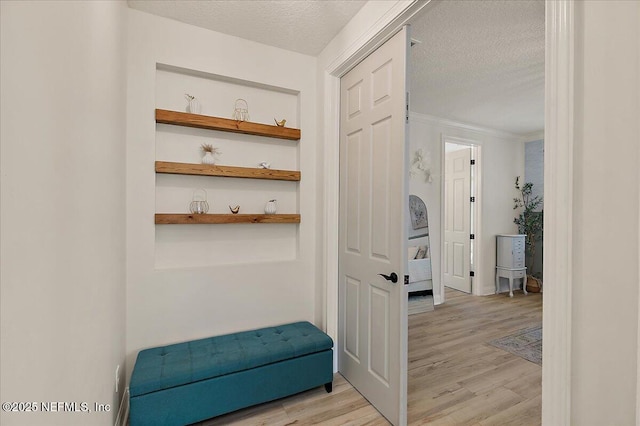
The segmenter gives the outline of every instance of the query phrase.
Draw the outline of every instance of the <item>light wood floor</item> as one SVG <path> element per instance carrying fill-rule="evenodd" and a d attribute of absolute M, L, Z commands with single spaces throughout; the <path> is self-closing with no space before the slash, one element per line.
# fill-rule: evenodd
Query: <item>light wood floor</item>
<path fill-rule="evenodd" d="M 506 294 L 481 297 L 470 296 L 447 288 L 445 304 L 437 306 L 434 312 L 409 316 L 409 346 L 408 419 L 410 425 L 539 425 L 541 421 L 541 366 L 487 344 L 491 340 L 508 335 L 518 330 L 538 325 L 542 323 L 542 294 L 525 295 L 517 291 L 512 299 Z"/>
<path fill-rule="evenodd" d="M 542 317 L 542 294 L 530 294 L 526 297 L 520 292 L 516 292 L 511 300 L 506 294 L 482 297 L 476 297 L 446 289 L 446 304 L 437 306 L 435 311 L 409 316 L 409 329 L 408 424 L 413 425 L 527 425 L 539 425 L 541 421 L 541 367 L 524 359 L 488 345 L 489 341 L 541 323 Z M 334 425 L 389 425 L 386 420 L 340 375 L 335 374 L 333 393 L 327 394 L 322 387 L 293 396 L 226 415 L 201 423 L 200 426 L 227 425 L 309 425 L 313 424 Z"/>

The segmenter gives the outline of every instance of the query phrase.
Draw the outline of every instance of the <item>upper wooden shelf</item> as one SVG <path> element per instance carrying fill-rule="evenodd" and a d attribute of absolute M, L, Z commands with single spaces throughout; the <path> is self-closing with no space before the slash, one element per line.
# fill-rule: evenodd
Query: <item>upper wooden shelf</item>
<path fill-rule="evenodd" d="M 289 128 L 250 122 L 196 114 L 159 109 L 156 109 L 156 122 L 159 123 L 214 130 L 254 135 L 291 140 L 299 140 L 301 136 L 300 129 Z"/>
<path fill-rule="evenodd" d="M 155 224 L 217 224 L 240 223 L 300 223 L 300 215 L 298 214 L 206 214 L 155 214 Z"/>
<path fill-rule="evenodd" d="M 212 176 L 263 179 L 293 181 L 299 181 L 302 174 L 298 171 L 281 170 L 256 168 L 250 168 L 230 166 L 184 163 L 156 161 L 155 168 L 157 173 Z"/>

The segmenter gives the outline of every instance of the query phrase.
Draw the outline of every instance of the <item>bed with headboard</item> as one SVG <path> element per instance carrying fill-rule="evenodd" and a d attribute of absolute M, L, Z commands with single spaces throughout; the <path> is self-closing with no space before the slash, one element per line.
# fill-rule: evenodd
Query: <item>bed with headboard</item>
<path fill-rule="evenodd" d="M 425 204 L 421 198 L 415 195 L 409 195 L 409 210 L 411 222 L 408 234 L 408 267 L 409 283 L 406 285 L 408 293 L 429 290 L 433 290 L 431 256 L 428 220 L 427 209 Z"/>
<path fill-rule="evenodd" d="M 408 248 L 408 265 L 409 283 L 406 287 L 408 292 L 424 291 L 433 289 L 432 278 L 431 262 L 429 246 L 427 240 L 427 244 L 417 245 L 410 245 Z M 413 240 L 409 244 L 419 241 Z"/>

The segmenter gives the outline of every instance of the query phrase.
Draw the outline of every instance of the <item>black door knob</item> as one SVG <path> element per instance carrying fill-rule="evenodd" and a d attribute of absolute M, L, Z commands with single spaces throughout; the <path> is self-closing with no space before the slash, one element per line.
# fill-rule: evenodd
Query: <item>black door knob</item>
<path fill-rule="evenodd" d="M 378 274 L 383 277 L 387 280 L 392 282 L 393 283 L 397 283 L 398 279 L 397 273 L 393 272 L 389 275 L 382 274 Z"/>

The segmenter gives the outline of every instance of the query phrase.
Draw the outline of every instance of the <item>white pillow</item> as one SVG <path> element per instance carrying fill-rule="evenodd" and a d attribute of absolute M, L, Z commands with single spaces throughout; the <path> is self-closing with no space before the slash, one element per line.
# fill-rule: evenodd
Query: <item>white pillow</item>
<path fill-rule="evenodd" d="M 408 259 L 410 260 L 415 259 L 416 256 L 418 252 L 418 247 L 416 246 L 409 246 L 408 249 Z"/>

